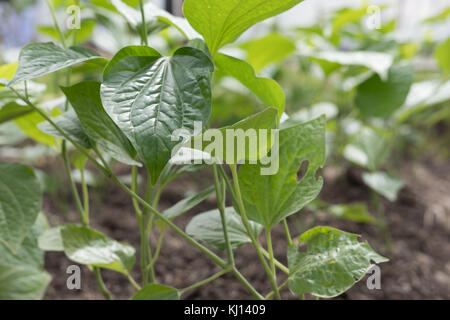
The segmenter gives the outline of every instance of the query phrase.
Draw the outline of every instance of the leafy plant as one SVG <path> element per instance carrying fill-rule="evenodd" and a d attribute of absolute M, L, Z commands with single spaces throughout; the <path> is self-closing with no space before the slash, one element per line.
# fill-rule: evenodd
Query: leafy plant
<path fill-rule="evenodd" d="M 255 75 L 254 68 L 258 71 L 271 61 L 280 61 L 281 56 L 259 61 L 252 52 L 248 63 L 220 52 L 222 46 L 234 42 L 243 32 L 256 23 L 281 13 L 298 4 L 301 0 L 265 1 L 257 0 L 237 1 L 186 0 L 183 9 L 187 20 L 174 17 L 163 11 L 148 11 L 141 0 L 138 12 L 130 2 L 113 1 L 108 10 L 118 10 L 139 34 L 142 45 L 124 46 L 104 66 L 100 82 L 86 81 L 71 85 L 71 68 L 81 63 L 96 61 L 103 66 L 106 58 L 91 50 L 80 46 L 68 46 L 68 38 L 60 29 L 55 18 L 54 28 L 60 36 L 60 43 L 32 43 L 22 49 L 17 70 L 13 76 L 9 66 L 3 68 L 1 77 L 10 80 L 3 82 L 21 103 L 3 115 L 3 119 L 23 119 L 29 115 L 47 121 L 38 125 L 34 119 L 33 128 L 51 138 L 53 145 L 61 152 L 80 219 L 79 224 L 62 225 L 43 231 L 32 231 L 38 219 L 41 203 L 40 187 L 31 169 L 18 164 L 0 163 L 0 211 L 6 223 L 0 224 L 0 239 L 2 258 L 0 265 L 0 289 L 0 297 L 24 299 L 41 297 L 49 280 L 48 274 L 42 270 L 42 251 L 63 251 L 70 260 L 87 266 L 94 272 L 100 290 L 107 300 L 112 297 L 102 278 L 101 269 L 108 269 L 121 273 L 137 290 L 131 299 L 178 299 L 187 292 L 228 273 L 234 275 L 255 299 L 281 298 L 280 291 L 287 286 L 296 294 L 302 296 L 307 293 L 320 297 L 332 297 L 343 293 L 364 276 L 372 264 L 387 261 L 354 235 L 327 227 L 317 227 L 306 232 L 296 241 L 291 237 L 287 219 L 317 197 L 323 184 L 318 171 L 324 166 L 326 118 L 322 116 L 309 121 L 278 129 L 285 105 L 285 95 L 276 81 Z M 141 284 L 134 279 L 135 249 L 131 246 L 117 241 L 92 228 L 90 221 L 89 198 L 85 167 L 87 160 L 131 198 L 141 238 L 140 255 Z M 245 132 L 249 130 L 276 132 L 266 140 L 256 135 L 256 144 L 244 150 L 231 139 L 213 151 L 201 141 L 207 131 L 212 105 L 212 78 L 216 70 L 222 74 L 234 77 L 257 96 L 269 108 L 213 132 L 226 136 L 230 130 Z M 166 228 L 170 228 L 218 265 L 221 271 L 186 288 L 179 289 L 159 284 L 154 269 L 158 259 Z M 207 164 L 212 171 L 215 185 L 187 198 L 162 212 L 157 207 L 166 184 L 187 172 L 192 172 Z M 60 88 L 66 99 L 57 114 L 44 108 L 30 94 L 27 87 L 31 80 L 62 70 L 66 71 L 68 82 Z M 240 273 L 234 262 L 234 249 L 248 242 L 254 247 L 273 290 L 264 296 Z M 147 19 L 175 27 L 190 41 L 195 28 L 198 38 L 167 56 L 148 46 L 149 23 Z M 174 223 L 176 218 L 206 199 L 214 191 L 216 195 L 217 209 L 199 214 L 192 219 L 185 231 Z M 274 255 L 271 232 L 279 224 L 283 224 L 289 246 L 287 267 L 278 261 Z M 208 154 L 210 161 L 177 165 L 173 160 L 180 150 Z M 131 167 L 131 183 L 124 183 L 113 171 L 110 158 Z M 266 175 L 261 174 L 270 159 L 276 162 L 278 169 Z M 81 176 L 81 193 L 75 185 L 72 165 Z M 26 249 L 35 252 L 38 264 L 26 263 L 32 256 L 23 254 Z M 159 231 L 159 240 L 156 247 L 150 244 L 150 235 Z M 287 282 L 280 284 L 277 280 L 278 271 L 288 274 Z M 206 246 L 226 251 L 228 257 L 224 259 Z M 27 278 L 34 279 L 25 291 L 18 290 Z M 145 179 L 139 180 L 138 169 L 141 165 L 146 172 Z M 12 266 L 22 266 L 14 271 L 14 277 L 5 278 Z M 307 243 L 307 251 L 299 254 L 297 245 Z M 181 146 L 189 142 L 195 142 L 192 150 Z M 265 230 L 265 246 L 259 237 Z M 228 197 L 232 200 L 233 207 L 226 207 Z M 377 163 L 377 159 L 368 158 L 366 163 Z M 258 43 L 245 45 L 249 51 Z M 298 175 L 300 168 L 307 166 L 302 175 Z M 174 132 L 182 133 L 173 140 Z M 335 29 L 344 24 L 337 21 Z M 54 18 L 54 6 L 49 5 Z M 288 51 L 294 50 L 288 42 Z"/>

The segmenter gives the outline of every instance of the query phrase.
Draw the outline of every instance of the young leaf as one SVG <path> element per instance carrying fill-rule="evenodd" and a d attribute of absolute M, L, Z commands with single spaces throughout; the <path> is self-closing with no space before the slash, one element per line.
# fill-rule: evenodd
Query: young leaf
<path fill-rule="evenodd" d="M 126 164 L 133 165 L 140 165 L 134 159 L 136 156 L 136 152 L 128 139 L 111 119 L 104 110 L 100 96 L 100 82 L 84 81 L 70 87 L 63 87 L 61 88 L 74 109 L 85 133 L 108 154 L 115 159 Z"/>
<path fill-rule="evenodd" d="M 4 266 L 0 264 L 0 300 L 38 300 L 42 298 L 51 279 L 50 275 L 45 271 L 31 267 L 23 266 Z"/>
<path fill-rule="evenodd" d="M 222 47 L 226 44 L 234 42 L 241 34 L 253 25 L 257 23 L 286 11 L 304 0 L 230 0 L 226 1 L 208 0 L 185 0 L 183 10 L 184 15 L 195 30 L 197 30 L 204 38 L 213 56 Z"/>
<path fill-rule="evenodd" d="M 181 141 L 172 141 L 172 135 L 176 130 L 188 134 L 193 134 L 195 121 L 205 125 L 211 112 L 211 97 L 210 76 L 213 66 L 207 56 L 199 50 L 187 47 L 178 49 L 172 57 L 162 57 L 153 49 L 146 47 L 126 47 L 117 53 L 104 72 L 104 81 L 101 87 L 101 97 L 106 110 L 113 120 L 130 140 L 136 149 L 139 156 L 146 164 L 151 175 L 152 183 L 156 182 L 161 172 L 171 157 L 173 148 Z"/>
<path fill-rule="evenodd" d="M 235 78 L 239 81 L 261 99 L 262 102 L 269 106 L 277 109 L 279 118 L 283 114 L 285 105 L 285 96 L 283 90 L 277 82 L 271 79 L 257 77 L 251 65 L 244 61 L 224 54 L 220 53 L 216 55 L 215 60 L 216 65 L 222 72 Z"/>
<path fill-rule="evenodd" d="M 375 74 L 358 86 L 355 101 L 355 103 L 360 112 L 365 116 L 380 117 L 388 117 L 400 107 L 402 106 L 405 101 L 413 81 L 413 69 L 411 65 L 396 64 L 391 67 L 388 72 L 388 76 L 386 81 L 382 80 L 379 75 Z"/>
<path fill-rule="evenodd" d="M 276 129 L 278 121 L 277 110 L 273 108 L 268 108 L 256 114 L 250 116 L 232 125 L 218 129 L 212 129 L 203 134 L 194 137 L 183 146 L 194 149 L 204 151 L 213 156 L 212 161 L 228 163 L 229 164 L 238 164 L 243 160 L 256 161 L 266 156 L 274 143 L 273 135 L 271 133 L 271 129 Z M 260 129 L 267 130 L 267 139 L 260 139 Z M 207 142 L 213 140 L 213 142 Z"/>
<path fill-rule="evenodd" d="M 385 197 L 391 201 L 396 201 L 397 199 L 398 192 L 402 189 L 404 185 L 403 181 L 399 178 L 393 175 L 383 172 L 374 172 L 370 173 L 365 173 L 361 176 L 365 184 L 378 193 Z"/>
<path fill-rule="evenodd" d="M 14 121 L 17 125 L 27 136 L 36 141 L 50 146 L 56 146 L 55 138 L 51 135 L 47 134 L 40 130 L 38 126 L 46 121 L 44 117 L 42 117 L 39 113 L 35 112 L 31 112 L 21 117 L 15 118 Z"/>
<path fill-rule="evenodd" d="M 66 225 L 61 230 L 61 234 L 64 250 L 68 258 L 77 263 L 109 269 L 125 274 L 129 274 L 134 264 L 135 259 L 134 255 L 135 251 L 133 247 L 127 244 L 121 243 L 107 237 L 101 233 L 93 229 L 86 227 L 81 227 L 73 225 Z"/>
<path fill-rule="evenodd" d="M 367 127 L 363 127 L 355 137 L 353 141 L 348 144 L 345 148 L 343 154 L 346 159 L 358 165 L 373 171 L 378 169 L 388 157 L 390 153 L 390 147 L 388 137 L 380 131 Z"/>
<path fill-rule="evenodd" d="M 91 148 L 93 145 L 93 143 L 84 131 L 78 118 L 76 113 L 72 110 L 70 110 L 57 117 L 51 120 L 56 124 L 69 136 L 77 143 L 86 148 Z M 48 122 L 44 122 L 37 125 L 41 131 L 54 137 L 64 139 L 64 136 L 49 123 Z"/>
<path fill-rule="evenodd" d="M 249 219 L 257 222 L 269 229 L 288 216 L 297 212 L 317 196 L 321 189 L 323 182 L 321 176 L 318 180 L 315 176 L 318 169 L 323 166 L 325 159 L 325 115 L 317 119 L 280 130 L 279 139 L 279 158 L 273 161 L 278 161 L 279 165 L 278 173 L 271 175 L 261 175 L 261 165 L 244 164 L 240 167 L 238 175 L 244 203 Z M 307 164 L 307 169 L 302 177 L 298 178 L 298 171 L 302 164 Z"/>
<path fill-rule="evenodd" d="M 23 241 L 29 233 L 35 222 L 41 209 L 42 199 L 42 193 L 41 186 L 32 169 L 24 165 L 11 163 L 0 163 L 0 242 L 4 243 L 8 248 L 14 252 L 18 251 Z"/>
<path fill-rule="evenodd" d="M 84 62 L 89 60 L 102 58 L 96 53 L 89 49 L 77 46 L 66 49 L 60 47 L 51 42 L 45 43 L 32 43 L 25 46 L 21 51 L 19 58 L 19 67 L 13 79 L 9 82 L 8 86 L 12 86 L 17 83 L 22 81 L 29 80 L 69 67 L 78 63 Z"/>
<path fill-rule="evenodd" d="M 218 209 L 213 210 L 198 214 L 190 221 L 186 228 L 186 232 L 194 238 L 203 242 L 220 250 L 225 250 L 226 248 L 220 213 Z M 225 218 L 228 229 L 229 238 L 232 248 L 237 248 L 246 243 L 251 242 L 251 239 L 247 233 L 246 229 L 242 222 L 241 218 L 232 206 L 225 209 Z M 254 222 L 250 222 L 250 227 L 255 238 L 257 238 L 263 229 L 263 226 Z"/>
<path fill-rule="evenodd" d="M 135 294 L 132 298 L 132 300 L 180 300 L 180 294 L 178 290 L 172 287 L 159 284 L 147 284 Z"/>
<path fill-rule="evenodd" d="M 299 238 L 299 243 L 306 243 L 308 251 L 300 253 L 295 245 L 288 248 L 288 264 L 290 272 L 288 280 L 289 287 L 292 292 L 301 295 L 307 293 L 312 294 L 318 297 L 329 298 L 337 296 L 343 293 L 351 287 L 365 275 L 373 265 L 372 261 L 376 263 L 381 263 L 389 260 L 374 252 L 367 242 L 358 242 L 359 235 L 349 233 L 328 227 L 315 227 L 302 234 Z"/>
<path fill-rule="evenodd" d="M 246 51 L 247 55 L 246 61 L 255 69 L 256 73 L 258 73 L 267 66 L 276 63 L 281 62 L 296 50 L 295 43 L 290 39 L 277 33 L 273 33 L 258 39 L 253 40 L 240 44 L 240 47 Z"/>

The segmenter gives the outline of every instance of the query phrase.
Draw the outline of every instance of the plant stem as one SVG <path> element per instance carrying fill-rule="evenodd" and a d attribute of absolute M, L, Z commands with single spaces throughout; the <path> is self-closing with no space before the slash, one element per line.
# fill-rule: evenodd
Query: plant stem
<path fill-rule="evenodd" d="M 181 290 L 180 289 L 180 294 L 183 294 L 188 291 L 195 289 L 204 285 L 217 279 L 218 278 L 231 271 L 231 269 L 224 269 L 209 277 Z"/>
<path fill-rule="evenodd" d="M 65 37 L 58 23 L 55 11 L 55 9 L 51 0 L 46 0 L 46 2 L 48 6 L 53 20 L 54 26 L 58 33 L 60 38 L 60 41 L 64 48 L 66 48 Z"/>
<path fill-rule="evenodd" d="M 165 228 L 162 230 L 161 230 L 159 235 L 156 249 L 152 259 L 149 264 L 148 268 L 151 268 L 151 266 L 154 266 L 159 256 L 162 245 L 163 240 L 165 232 Z"/>
<path fill-rule="evenodd" d="M 100 268 L 96 267 L 94 267 L 93 270 L 93 272 L 97 281 L 99 290 L 105 298 L 107 300 L 111 300 L 111 294 L 107 288 L 106 287 L 102 278 Z"/>
<path fill-rule="evenodd" d="M 283 219 L 283 223 L 284 229 L 288 243 L 289 246 L 293 246 L 294 245 L 289 229 L 287 222 L 287 218 Z"/>
<path fill-rule="evenodd" d="M 386 218 L 384 214 L 384 210 L 382 206 L 380 197 L 378 193 L 377 193 L 373 190 L 371 190 L 372 195 L 372 199 L 377 215 L 378 224 L 379 228 L 383 231 L 386 248 L 388 252 L 391 252 L 392 248 L 391 241 L 391 237 L 389 229 L 386 222 Z"/>
<path fill-rule="evenodd" d="M 137 166 L 132 166 L 131 173 L 131 190 L 136 193 L 137 193 L 137 187 L 138 173 Z M 132 198 L 132 202 L 135 212 L 138 217 L 140 217 L 142 216 L 142 212 L 136 199 Z"/>
<path fill-rule="evenodd" d="M 139 0 L 139 4 L 140 8 L 142 22 L 141 39 L 142 44 L 148 46 L 148 40 L 147 27 L 145 15 L 144 8 L 143 0 Z"/>
<path fill-rule="evenodd" d="M 72 194 L 74 198 L 75 204 L 80 217 L 80 220 L 84 226 L 88 226 L 88 221 L 86 221 L 85 215 L 85 211 L 82 204 L 75 182 L 74 182 L 68 157 L 67 152 L 66 142 L 65 139 L 62 143 L 62 151 L 61 151 L 67 175 L 69 179 L 69 182 Z"/>
<path fill-rule="evenodd" d="M 274 262 L 276 267 L 277 267 L 284 273 L 288 275 L 289 275 L 289 269 L 283 264 L 276 259 L 274 257 Z M 270 259 L 270 255 L 268 251 L 261 247 L 261 250 L 264 256 L 268 259 Z"/>
<path fill-rule="evenodd" d="M 279 292 L 280 291 L 285 288 L 288 284 L 288 280 L 287 280 L 284 282 L 278 287 Z M 276 292 L 272 291 L 270 293 L 265 296 L 265 300 L 267 300 L 271 298 L 275 293 Z"/>
<path fill-rule="evenodd" d="M 229 237 L 228 230 L 225 213 L 225 199 L 226 196 L 225 191 L 225 187 L 224 182 L 220 183 L 217 170 L 217 165 L 213 163 L 213 171 L 216 194 L 218 209 L 220 213 L 222 226 L 227 250 L 228 257 L 228 261 L 230 265 L 234 265 L 234 257 L 231 244 Z M 223 179 L 222 177 L 222 181 L 224 181 Z"/>
<path fill-rule="evenodd" d="M 81 177 L 82 191 L 83 198 L 84 214 L 83 216 L 85 224 L 88 225 L 89 225 L 90 221 L 89 214 L 90 211 L 89 206 L 89 195 L 88 188 L 85 177 L 85 170 L 83 169 L 84 170 L 80 170 Z"/>
<path fill-rule="evenodd" d="M 140 290 L 141 289 L 141 285 L 140 287 L 139 285 L 133 278 L 130 274 L 126 274 L 126 276 L 129 281 L 133 286 L 136 290 Z"/>
<path fill-rule="evenodd" d="M 274 258 L 273 248 L 271 236 L 271 232 L 269 228 L 266 228 L 266 238 L 269 254 L 269 259 L 274 282 L 276 283 L 276 272 Z M 274 290 L 275 296 L 277 300 L 281 300 L 281 297 L 278 288 L 278 286 L 275 286 Z"/>
<path fill-rule="evenodd" d="M 261 261 L 273 288 L 276 292 L 277 285 L 273 275 L 262 253 L 260 244 L 255 238 L 253 234 L 247 217 L 240 190 L 238 177 L 236 165 L 232 164 L 230 166 L 232 173 L 233 180 L 235 193 L 236 194 L 238 207 L 240 212 L 242 221 L 250 238 L 253 245 L 260 260 Z"/>

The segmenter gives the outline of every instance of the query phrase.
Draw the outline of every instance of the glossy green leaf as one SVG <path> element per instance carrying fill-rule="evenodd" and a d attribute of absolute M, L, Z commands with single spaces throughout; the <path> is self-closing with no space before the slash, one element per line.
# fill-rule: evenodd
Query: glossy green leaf
<path fill-rule="evenodd" d="M 307 293 L 320 297 L 329 298 L 337 296 L 343 293 L 351 287 L 365 275 L 373 265 L 372 262 L 376 263 L 380 263 L 388 261 L 387 259 L 378 254 L 371 248 L 367 242 L 358 242 L 358 235 L 345 232 L 329 227 L 315 227 L 302 234 L 299 238 L 299 243 L 306 243 L 308 251 L 299 253 L 297 246 L 291 246 L 288 250 L 288 265 L 290 272 L 288 280 L 288 284 L 291 291 L 300 295 Z"/>
<path fill-rule="evenodd" d="M 27 106 L 21 105 L 15 102 L 10 102 L 0 108 L 0 124 L 14 119 L 23 116 L 32 112 L 33 110 L 31 107 Z"/>
<path fill-rule="evenodd" d="M 135 251 L 133 247 L 127 244 L 121 243 L 107 237 L 101 233 L 91 228 L 72 225 L 66 225 L 61 230 L 61 234 L 64 250 L 68 258 L 77 263 L 109 269 L 125 274 L 129 274 L 134 264 L 135 259 L 134 255 Z"/>
<path fill-rule="evenodd" d="M 218 129 L 210 129 L 201 135 L 195 136 L 183 146 L 198 150 L 202 150 L 213 157 L 211 162 L 222 162 L 230 164 L 237 164 L 245 160 L 255 162 L 261 158 L 266 156 L 274 143 L 275 134 L 271 134 L 271 129 L 276 129 L 278 121 L 277 110 L 273 108 L 266 108 L 265 110 L 244 119 L 232 125 Z M 267 130 L 267 139 L 260 139 L 260 130 Z"/>
<path fill-rule="evenodd" d="M 366 203 L 355 203 L 353 204 L 339 204 L 328 207 L 327 211 L 332 215 L 341 219 L 349 220 L 354 222 L 367 223 L 371 224 L 376 222 L 376 220 L 369 212 Z"/>
<path fill-rule="evenodd" d="M 255 24 L 259 22 L 279 14 L 290 9 L 303 0 L 230 0 L 226 1 L 208 0 L 185 0 L 183 10 L 184 15 L 195 30 L 197 30 L 204 38 L 213 56 L 222 47 L 226 44 L 234 42 L 242 33 Z"/>
<path fill-rule="evenodd" d="M 445 74 L 450 74 L 450 38 L 447 38 L 447 40 L 441 43 L 436 49 L 434 53 L 434 57 L 435 57 L 440 67 Z"/>
<path fill-rule="evenodd" d="M 199 50 L 187 47 L 178 49 L 172 57 L 162 57 L 153 49 L 146 47 L 132 46 L 120 50 L 105 69 L 104 76 L 104 81 L 101 88 L 101 95 L 104 107 L 113 120 L 130 140 L 136 149 L 139 156 L 145 163 L 149 170 L 153 183 L 156 182 L 161 172 L 171 157 L 173 148 L 178 145 L 180 141 L 173 141 L 173 133 L 183 131 L 185 135 L 192 135 L 194 131 L 194 121 L 205 125 L 211 112 L 211 97 L 210 76 L 213 66 L 207 56 Z"/>
<path fill-rule="evenodd" d="M 57 117 L 51 120 L 66 134 L 70 137 L 77 143 L 82 146 L 86 148 L 91 148 L 93 145 L 93 143 L 84 131 L 78 118 L 76 113 L 72 110 L 70 110 Z M 48 122 L 45 122 L 38 124 L 38 128 L 43 132 L 57 138 L 64 139 L 65 137 Z"/>
<path fill-rule="evenodd" d="M 279 158 L 273 161 L 278 160 L 279 169 L 275 175 L 261 175 L 261 165 L 243 164 L 239 170 L 239 181 L 247 214 L 250 219 L 270 228 L 288 216 L 297 212 L 316 197 L 322 188 L 323 182 L 322 177 L 316 178 L 317 170 L 323 166 L 325 161 L 325 115 L 317 119 L 280 130 L 279 137 Z M 298 178 L 298 170 L 307 163 L 307 168 L 302 177 Z"/>
<path fill-rule="evenodd" d="M 180 300 L 180 294 L 178 290 L 172 287 L 159 284 L 147 284 L 135 294 L 132 298 L 132 300 Z"/>
<path fill-rule="evenodd" d="M 345 148 L 343 154 L 346 159 L 362 167 L 372 170 L 377 170 L 384 162 L 388 158 L 390 151 L 389 137 L 381 131 L 367 127 L 363 127 L 355 136 L 355 137 Z"/>
<path fill-rule="evenodd" d="M 60 70 L 85 61 L 102 58 L 95 52 L 86 48 L 77 46 L 66 49 L 60 47 L 51 42 L 45 43 L 31 43 L 22 48 L 19 58 L 19 67 L 14 77 L 8 85 L 11 86 L 21 81 L 29 80 Z"/>
<path fill-rule="evenodd" d="M 198 214 L 190 221 L 186 228 L 186 232 L 194 238 L 220 250 L 226 250 L 226 245 L 219 209 L 213 210 Z M 240 215 L 235 211 L 233 207 L 227 207 L 225 210 L 225 218 L 229 235 L 229 238 L 232 248 L 237 248 L 246 243 L 251 242 L 251 239 L 247 233 L 246 229 L 242 222 Z M 257 238 L 263 229 L 263 226 L 254 222 L 250 222 L 250 227 L 255 238 Z"/>
<path fill-rule="evenodd" d="M 398 192 L 402 189 L 404 185 L 403 181 L 399 178 L 391 174 L 384 172 L 374 172 L 370 173 L 365 173 L 361 176 L 365 184 L 378 193 L 391 201 L 396 201 L 397 199 Z"/>
<path fill-rule="evenodd" d="M 0 163 L 0 241 L 14 252 L 18 251 L 23 241 L 29 233 L 35 222 L 41 209 L 42 199 L 42 193 L 41 186 L 32 169 L 24 165 L 12 163 Z"/>
<path fill-rule="evenodd" d="M 239 81 L 261 99 L 262 102 L 267 106 L 276 108 L 278 111 L 278 115 L 280 118 L 284 111 L 285 103 L 285 96 L 283 90 L 276 81 L 268 78 L 257 77 L 252 67 L 245 61 L 219 53 L 215 58 L 215 63 L 218 68 L 222 72 L 235 78 Z"/>
<path fill-rule="evenodd" d="M 100 82 L 85 81 L 69 87 L 63 87 L 61 88 L 74 109 L 77 115 L 83 129 L 87 136 L 99 146 L 102 150 L 115 159 L 126 164 L 133 165 L 140 165 L 134 159 L 136 156 L 136 152 L 128 139 L 108 115 L 103 107 L 100 95 Z"/>
<path fill-rule="evenodd" d="M 32 267 L 20 266 L 4 266 L 0 264 L 0 300 L 38 300 L 42 298 L 51 279 L 50 275 L 46 272 Z"/>
<path fill-rule="evenodd" d="M 359 85 L 357 89 L 357 93 L 355 99 L 355 103 L 360 112 L 365 116 L 382 117 L 388 117 L 400 107 L 402 106 L 405 101 L 413 81 L 413 69 L 411 65 L 396 64 L 392 66 L 388 72 L 388 76 L 386 81 L 382 81 L 379 75 L 375 74 L 371 77 Z"/>
<path fill-rule="evenodd" d="M 267 66 L 283 61 L 285 59 L 296 50 L 295 43 L 290 39 L 277 33 L 271 33 L 261 38 L 253 40 L 240 44 L 240 47 L 246 51 L 247 55 L 246 60 L 255 70 L 258 73 Z"/>

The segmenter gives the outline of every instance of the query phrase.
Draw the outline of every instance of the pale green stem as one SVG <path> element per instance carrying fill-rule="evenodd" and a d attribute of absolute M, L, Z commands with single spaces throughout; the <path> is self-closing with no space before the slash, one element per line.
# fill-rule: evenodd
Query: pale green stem
<path fill-rule="evenodd" d="M 288 280 L 285 281 L 285 282 L 278 287 L 278 291 L 280 291 L 285 288 L 288 284 Z M 265 300 L 267 300 L 274 296 L 275 292 L 273 291 L 270 292 L 270 293 L 265 296 Z"/>
<path fill-rule="evenodd" d="M 227 273 L 231 271 L 231 269 L 224 269 L 209 277 L 190 286 L 180 290 L 180 294 L 183 294 L 188 291 L 195 289 L 213 281 Z"/>
<path fill-rule="evenodd" d="M 273 280 L 276 284 L 276 272 L 274 259 L 273 244 L 272 246 L 271 232 L 269 228 L 266 228 L 266 237 L 269 254 L 269 258 L 272 274 L 273 276 Z M 275 286 L 274 291 L 276 299 L 280 300 L 281 298 L 278 288 L 278 286 Z"/>
<path fill-rule="evenodd" d="M 287 220 L 285 219 L 283 219 L 283 223 L 284 229 L 289 246 L 293 246 L 294 245 L 289 229 L 287 222 Z"/>
<path fill-rule="evenodd" d="M 142 44 L 146 45 L 147 47 L 148 43 L 148 37 L 146 20 L 145 16 L 143 0 L 139 0 L 139 4 L 141 13 L 142 26 L 141 35 L 141 40 Z"/>

